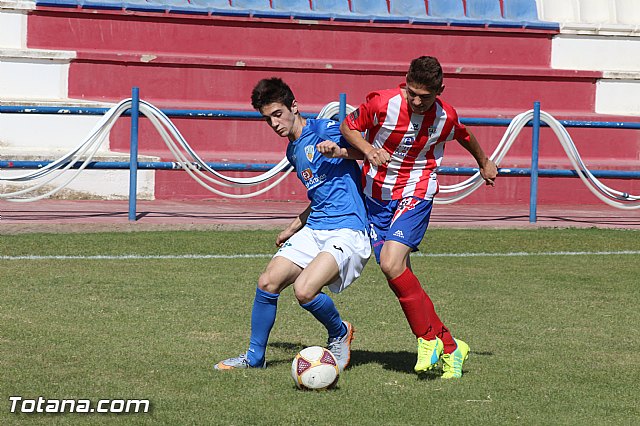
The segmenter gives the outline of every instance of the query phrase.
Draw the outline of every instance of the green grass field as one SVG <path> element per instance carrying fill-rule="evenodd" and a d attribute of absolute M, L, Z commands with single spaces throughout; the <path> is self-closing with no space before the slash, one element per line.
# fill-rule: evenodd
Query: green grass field
<path fill-rule="evenodd" d="M 634 231 L 583 229 L 491 230 L 429 230 L 420 252 L 442 256 L 412 257 L 412 265 L 446 324 L 472 347 L 462 380 L 442 382 L 436 374 L 418 378 L 412 370 L 415 359 L 415 342 L 398 304 L 373 259 L 360 280 L 334 299 L 344 318 L 357 328 L 351 367 L 341 375 L 337 390 L 325 392 L 297 392 L 289 374 L 291 359 L 302 347 L 325 344 L 325 330 L 305 311 L 298 306 L 290 289 L 283 293 L 269 347 L 267 370 L 214 372 L 213 363 L 246 350 L 250 312 L 257 278 L 274 250 L 275 231 L 211 232 L 167 232 L 0 235 L 0 424 L 222 424 L 414 425 L 421 424 L 638 424 L 640 420 L 640 233 Z M 10 395 L 31 399 L 150 399 L 153 408 L 147 414 L 10 414 Z M 171 258 L 175 255 L 233 255 L 264 254 L 245 258 Z M 54 258 L 48 256 L 115 256 L 101 259 Z M 122 255 L 165 255 L 169 258 L 118 258 Z M 627 252 L 619 254 L 587 254 L 597 252 Z"/>

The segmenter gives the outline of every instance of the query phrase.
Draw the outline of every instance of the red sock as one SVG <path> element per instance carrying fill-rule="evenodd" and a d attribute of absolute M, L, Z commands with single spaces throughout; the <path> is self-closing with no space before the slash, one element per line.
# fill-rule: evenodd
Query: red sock
<path fill-rule="evenodd" d="M 406 318 L 414 335 L 422 338 L 426 340 L 433 340 L 437 336 L 443 341 L 445 353 L 450 353 L 454 351 L 457 346 L 449 331 L 444 325 L 436 314 L 434 306 L 431 300 L 423 289 L 418 279 L 408 267 L 399 276 L 388 281 L 389 285 L 396 295 L 400 303 Z"/>

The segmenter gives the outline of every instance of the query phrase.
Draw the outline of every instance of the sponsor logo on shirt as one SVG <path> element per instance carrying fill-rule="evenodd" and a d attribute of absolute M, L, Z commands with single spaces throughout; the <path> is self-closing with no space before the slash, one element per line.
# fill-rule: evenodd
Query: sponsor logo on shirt
<path fill-rule="evenodd" d="M 415 138 L 413 137 L 404 137 L 403 140 L 403 144 L 408 145 L 410 145 L 414 143 L 415 142 Z"/>
<path fill-rule="evenodd" d="M 326 180 L 326 173 L 318 176 L 314 176 L 312 170 L 308 168 L 301 172 L 301 175 L 304 180 L 304 183 L 307 189 L 310 189 L 318 185 Z"/>
<path fill-rule="evenodd" d="M 305 181 L 306 181 L 310 180 L 313 176 L 313 174 L 310 168 L 306 168 L 308 169 L 304 169 L 301 173 L 301 175 Z"/>
<path fill-rule="evenodd" d="M 405 157 L 411 148 L 412 144 L 417 140 L 413 137 L 404 137 L 402 143 L 401 143 L 396 151 L 396 154 L 401 157 Z"/>
<path fill-rule="evenodd" d="M 428 129 L 428 133 L 429 137 L 433 136 L 437 131 L 437 126 L 430 126 Z"/>
<path fill-rule="evenodd" d="M 411 124 L 412 130 L 416 130 L 416 131 L 420 129 L 420 123 L 418 123 L 412 122 Z"/>

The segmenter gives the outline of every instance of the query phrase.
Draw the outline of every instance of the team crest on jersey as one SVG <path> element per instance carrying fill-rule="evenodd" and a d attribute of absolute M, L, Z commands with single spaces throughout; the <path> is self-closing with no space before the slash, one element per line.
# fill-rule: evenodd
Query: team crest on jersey
<path fill-rule="evenodd" d="M 314 156 L 315 148 L 313 145 L 308 145 L 310 146 L 306 146 L 304 150 L 307 158 L 310 161 L 312 161 Z"/>
<path fill-rule="evenodd" d="M 310 180 L 313 176 L 313 174 L 310 168 L 308 168 L 303 170 L 302 170 L 301 174 L 302 178 L 306 181 Z"/>
<path fill-rule="evenodd" d="M 414 209 L 420 202 L 420 200 L 412 197 L 406 197 L 399 202 L 392 219 L 392 223 L 401 215 L 406 212 Z"/>

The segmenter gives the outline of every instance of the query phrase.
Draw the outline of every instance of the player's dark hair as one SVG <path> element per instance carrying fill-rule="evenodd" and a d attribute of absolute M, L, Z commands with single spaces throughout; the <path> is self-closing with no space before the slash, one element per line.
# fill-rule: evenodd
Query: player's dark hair
<path fill-rule="evenodd" d="M 428 89 L 436 91 L 441 88 L 443 80 L 443 72 L 440 63 L 435 57 L 427 56 L 421 56 L 421 57 L 414 59 L 411 63 L 406 77 L 407 83 L 418 85 Z"/>
<path fill-rule="evenodd" d="M 295 98 L 293 92 L 287 84 L 282 79 L 275 77 L 267 79 L 263 79 L 258 82 L 254 88 L 251 95 L 251 102 L 254 109 L 259 110 L 263 107 L 272 103 L 280 103 L 286 106 L 290 111 Z"/>

